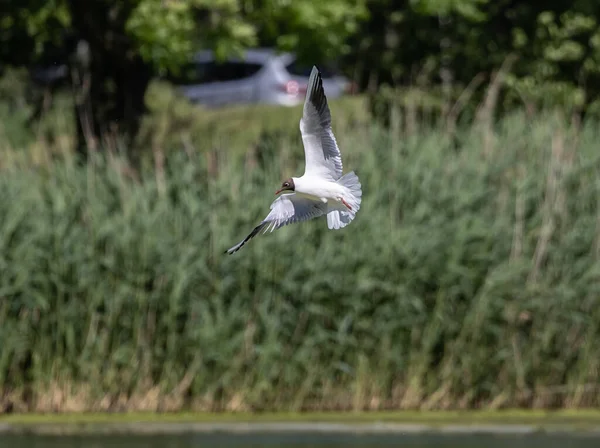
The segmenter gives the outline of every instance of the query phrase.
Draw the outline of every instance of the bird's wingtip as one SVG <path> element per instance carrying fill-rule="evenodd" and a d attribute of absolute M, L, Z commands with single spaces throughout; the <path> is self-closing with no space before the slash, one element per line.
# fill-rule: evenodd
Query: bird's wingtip
<path fill-rule="evenodd" d="M 315 80 L 320 77 L 322 76 L 320 71 L 318 67 L 315 65 L 313 65 L 310 76 L 310 78 L 314 78 Z"/>
<path fill-rule="evenodd" d="M 309 78 L 307 88 L 305 103 L 310 103 L 315 101 L 315 95 L 318 100 L 320 96 L 317 92 L 322 89 L 322 78 L 321 73 L 316 65 L 313 65 Z"/>

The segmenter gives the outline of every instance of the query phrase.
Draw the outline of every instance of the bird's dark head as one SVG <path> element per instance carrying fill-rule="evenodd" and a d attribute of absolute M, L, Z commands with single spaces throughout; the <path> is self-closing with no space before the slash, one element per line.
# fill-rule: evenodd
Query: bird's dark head
<path fill-rule="evenodd" d="M 295 191 L 295 186 L 294 182 L 292 178 L 286 179 L 288 180 L 283 181 L 280 189 L 276 191 L 276 195 L 286 190 Z"/>

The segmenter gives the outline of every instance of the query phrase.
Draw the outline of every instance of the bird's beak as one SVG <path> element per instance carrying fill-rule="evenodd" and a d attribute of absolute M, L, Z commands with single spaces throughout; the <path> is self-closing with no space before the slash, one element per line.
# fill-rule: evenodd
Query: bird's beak
<path fill-rule="evenodd" d="M 276 195 L 277 195 L 283 191 L 283 189 L 280 189 L 276 191 L 275 194 Z"/>

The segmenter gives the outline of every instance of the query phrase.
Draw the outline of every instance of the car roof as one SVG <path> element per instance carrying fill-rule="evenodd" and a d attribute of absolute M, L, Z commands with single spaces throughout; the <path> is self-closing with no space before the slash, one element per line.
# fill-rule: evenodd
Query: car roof
<path fill-rule="evenodd" d="M 231 61 L 238 62 L 242 61 L 263 64 L 274 58 L 283 58 L 287 60 L 291 60 L 295 57 L 292 53 L 280 51 L 272 48 L 254 48 L 242 51 L 240 56 L 233 54 L 226 58 L 227 61 Z M 211 50 L 203 50 L 196 53 L 194 57 L 194 62 L 209 62 L 215 60 L 214 52 Z"/>

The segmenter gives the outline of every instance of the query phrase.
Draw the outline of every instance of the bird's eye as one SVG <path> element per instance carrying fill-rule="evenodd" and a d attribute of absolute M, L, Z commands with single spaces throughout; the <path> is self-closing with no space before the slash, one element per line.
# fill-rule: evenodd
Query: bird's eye
<path fill-rule="evenodd" d="M 289 183 L 287 182 L 285 182 L 284 185 L 284 187 L 289 187 Z"/>

